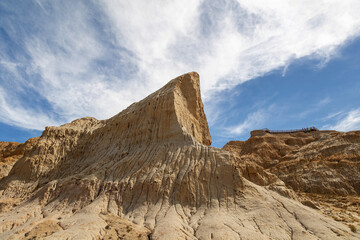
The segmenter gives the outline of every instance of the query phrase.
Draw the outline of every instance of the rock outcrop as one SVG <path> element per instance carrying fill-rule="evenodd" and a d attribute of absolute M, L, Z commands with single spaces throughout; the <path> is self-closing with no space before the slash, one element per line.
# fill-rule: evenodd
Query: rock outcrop
<path fill-rule="evenodd" d="M 18 149 L 20 144 L 15 142 L 0 142 L 0 178 L 2 178 L 8 174 L 8 173 L 11 169 L 14 163 L 23 156 L 23 151 L 19 151 Z"/>
<path fill-rule="evenodd" d="M 16 142 L 1 142 L 0 140 L 0 179 L 8 175 L 9 172 L 16 161 L 23 157 L 23 156 L 25 152 L 33 147 L 34 142 L 36 142 L 37 138 L 33 138 L 26 141 L 27 142 L 21 144 Z"/>
<path fill-rule="evenodd" d="M 356 239 L 360 236 L 345 225 L 323 215 L 317 210 L 304 206 L 276 175 L 265 170 L 258 162 L 243 161 L 237 154 L 210 146 L 211 139 L 200 95 L 199 76 L 194 72 L 180 76 L 143 100 L 133 104 L 112 118 L 100 121 L 93 118 L 83 118 L 58 127 L 48 127 L 32 146 L 14 165 L 8 175 L 0 180 L 0 239 L 26 239 L 34 237 L 49 239 L 112 239 L 116 238 L 133 239 L 321 239 Z"/>
<path fill-rule="evenodd" d="M 226 144 L 223 149 L 234 152 L 244 161 L 251 161 L 255 162 L 267 170 L 276 175 L 294 190 L 303 192 L 339 195 L 360 195 L 360 131 L 345 132 L 328 132 L 316 131 L 318 132 L 273 134 L 269 133 L 263 136 L 255 136 L 244 142 L 240 141 L 232 141 Z"/>
<path fill-rule="evenodd" d="M 360 131 L 343 132 L 329 131 L 315 131 L 304 133 L 279 133 L 275 134 L 269 133 L 255 134 L 246 141 L 232 141 L 226 144 L 223 149 L 236 153 L 241 162 L 255 162 L 265 170 L 274 174 L 278 177 L 290 188 L 296 191 L 304 203 L 309 206 L 314 202 L 318 205 L 313 207 L 321 209 L 324 214 L 331 216 L 335 219 L 350 224 L 354 224 L 360 227 L 360 211 Z"/>

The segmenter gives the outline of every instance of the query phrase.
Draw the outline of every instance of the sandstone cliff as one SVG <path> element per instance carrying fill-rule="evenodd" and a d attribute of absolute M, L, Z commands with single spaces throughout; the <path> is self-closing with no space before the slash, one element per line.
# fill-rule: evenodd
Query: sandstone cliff
<path fill-rule="evenodd" d="M 1 142 L 0 140 L 0 179 L 8 175 L 9 172 L 16 161 L 23 157 L 25 151 L 30 150 L 33 146 L 34 142 L 36 142 L 37 138 L 33 138 L 21 144 L 14 142 Z"/>
<path fill-rule="evenodd" d="M 360 195 L 360 131 L 354 131 L 346 133 L 342 132 L 328 132 L 316 131 L 318 132 L 273 134 L 269 133 L 263 136 L 255 136 L 244 142 L 238 141 L 233 141 L 226 144 L 223 149 L 235 152 L 244 161 L 253 161 L 276 175 L 294 190 L 312 193 L 317 193 L 343 195 L 355 194 Z"/>
<path fill-rule="evenodd" d="M 27 239 L 31 238 L 58 239 L 241 239 L 356 239 L 360 236 L 350 231 L 347 226 L 323 215 L 318 211 L 305 206 L 298 201 L 298 197 L 275 175 L 263 169 L 259 162 L 243 161 L 237 154 L 209 146 L 211 139 L 200 95 L 199 76 L 194 72 L 180 76 L 143 100 L 133 104 L 112 118 L 100 121 L 93 118 L 83 118 L 58 127 L 47 127 L 43 133 L 14 165 L 8 175 L 0 181 L 0 239 Z"/>
<path fill-rule="evenodd" d="M 326 214 L 337 220 L 360 227 L 360 131 L 343 132 L 329 131 L 313 131 L 315 132 L 283 133 L 272 134 L 274 133 L 254 134 L 248 141 L 232 141 L 226 144 L 223 149 L 236 153 L 242 162 L 255 162 L 265 170 L 274 174 L 280 178 L 290 188 L 296 191 L 305 204 L 319 208 Z M 310 200 L 318 205 L 315 206 L 307 201 Z"/>

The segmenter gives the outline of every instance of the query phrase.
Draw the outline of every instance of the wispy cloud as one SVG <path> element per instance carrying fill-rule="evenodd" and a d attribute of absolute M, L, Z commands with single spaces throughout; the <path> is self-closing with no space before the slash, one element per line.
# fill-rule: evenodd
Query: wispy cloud
<path fill-rule="evenodd" d="M 331 98 L 329 97 L 324 97 L 312 106 L 309 109 L 299 113 L 296 113 L 296 118 L 304 118 L 310 115 L 311 114 L 316 112 L 322 109 L 323 107 L 331 102 Z"/>
<path fill-rule="evenodd" d="M 315 106 L 321 108 L 319 107 L 323 107 L 325 105 L 329 104 L 331 102 L 331 98 L 329 97 L 325 97 L 319 101 Z"/>
<path fill-rule="evenodd" d="M 343 111 L 339 111 L 337 112 L 336 112 L 329 114 L 320 120 L 325 121 L 326 121 L 331 119 L 340 117 L 343 113 Z"/>
<path fill-rule="evenodd" d="M 0 111 L 1 121 L 28 128 L 40 129 L 45 125 L 69 121 L 75 118 L 89 115 L 104 119 L 115 114 L 134 101 L 139 100 L 158 88 L 177 75 L 194 70 L 200 73 L 202 90 L 206 101 L 210 102 L 214 100 L 214 93 L 234 86 L 282 67 L 286 73 L 287 66 L 297 59 L 307 57 L 319 59 L 320 64 L 324 64 L 337 54 L 338 47 L 360 34 L 360 2 L 356 0 L 342 1 L 273 1 L 269 2 L 252 0 L 226 1 L 155 1 L 149 2 L 137 0 L 131 1 L 119 1 L 105 0 L 98 2 L 66 1 L 58 2 L 37 0 L 37 4 L 29 2 L 21 8 L 10 2 L 0 4 L 0 9 L 5 13 L 0 21 L 3 30 L 0 40 L 0 85 L 6 94 L 2 96 L 1 109 L 11 109 L 14 114 L 9 114 L 5 111 Z M 42 106 L 30 101 L 26 93 L 29 89 L 37 94 L 46 104 L 47 108 L 39 111 Z M 46 115 L 43 121 L 33 122 L 33 118 L 41 112 Z M 236 132 L 240 132 L 248 125 L 244 123 Z M 16 82 L 16 88 L 9 84 L 10 80 Z M 11 105 L 15 101 L 18 107 Z"/>
<path fill-rule="evenodd" d="M 338 121 L 333 125 L 327 125 L 322 128 L 327 129 L 332 129 L 340 131 L 360 130 L 360 107 L 359 109 L 355 109 L 348 112 L 343 118 Z"/>
<path fill-rule="evenodd" d="M 245 120 L 241 123 L 237 125 L 230 127 L 226 128 L 227 133 L 231 134 L 232 135 L 241 135 L 249 132 L 257 128 L 261 128 L 262 126 L 265 122 L 267 118 L 267 114 L 264 110 L 260 110 L 249 114 Z"/>
<path fill-rule="evenodd" d="M 60 123 L 50 117 L 49 114 L 40 110 L 29 110 L 23 107 L 19 102 L 13 101 L 9 102 L 6 100 L 7 96 L 6 92 L 0 86 L 0 121 L 7 124 L 15 126 L 23 127 L 31 129 L 39 130 L 43 130 L 43 126 L 50 125 L 57 125 Z"/>

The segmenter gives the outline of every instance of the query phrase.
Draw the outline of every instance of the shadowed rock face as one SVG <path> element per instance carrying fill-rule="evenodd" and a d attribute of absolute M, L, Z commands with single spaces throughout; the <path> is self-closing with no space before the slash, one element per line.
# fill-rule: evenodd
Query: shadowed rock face
<path fill-rule="evenodd" d="M 15 162 L 22 157 L 24 153 L 23 152 L 19 146 L 20 145 L 19 143 L 11 142 L 0 142 L 0 178 L 2 178 L 8 174 L 12 167 Z"/>
<path fill-rule="evenodd" d="M 200 95 L 199 77 L 197 73 L 188 73 L 177 78 L 143 100 L 134 104 L 110 119 L 101 121 L 91 118 L 79 119 L 59 127 L 47 127 L 43 133 L 14 165 L 9 174 L 0 181 L 0 239 L 18 239 L 36 236 L 48 239 L 108 239 L 112 238 L 143 239 L 316 239 L 356 239 L 357 235 L 347 227 L 299 203 L 293 192 L 285 187 L 281 180 L 254 162 L 242 162 L 236 154 L 210 146 L 211 139 Z"/>
<path fill-rule="evenodd" d="M 33 147 L 34 142 L 36 142 L 38 138 L 33 138 L 21 144 L 14 142 L 1 142 L 0 140 L 0 179 L 8 175 L 8 174 L 15 162 L 24 156 L 25 151 L 27 151 Z"/>

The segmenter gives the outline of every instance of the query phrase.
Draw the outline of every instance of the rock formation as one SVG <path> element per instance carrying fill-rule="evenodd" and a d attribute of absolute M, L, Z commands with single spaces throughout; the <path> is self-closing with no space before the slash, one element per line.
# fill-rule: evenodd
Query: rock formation
<path fill-rule="evenodd" d="M 329 131 L 318 131 L 302 133 L 277 133 L 275 134 L 258 131 L 253 131 L 249 140 L 245 141 L 232 141 L 226 144 L 223 149 L 236 153 L 240 160 L 244 162 L 254 161 L 265 170 L 274 174 L 280 178 L 288 187 L 296 191 L 304 203 L 316 208 L 321 208 L 322 212 L 338 220 L 350 224 L 354 224 L 360 227 L 360 131 L 343 132 Z M 317 202 L 317 207 L 312 204 L 311 202 Z"/>
<path fill-rule="evenodd" d="M 14 142 L 1 142 L 0 140 L 0 179 L 8 175 L 9 172 L 16 161 L 23 157 L 25 151 L 32 148 L 32 144 L 36 141 L 37 138 L 33 138 L 21 144 Z"/>
<path fill-rule="evenodd" d="M 93 118 L 83 118 L 58 127 L 47 127 L 43 133 L 14 165 L 8 175 L 0 180 L 0 239 L 30 239 L 34 238 L 53 239 L 273 239 L 357 239 L 359 234 L 352 232 L 348 227 L 299 202 L 299 197 L 274 174 L 267 171 L 259 162 L 245 161 L 235 153 L 210 146 L 211 139 L 200 95 L 199 76 L 193 72 L 181 76 L 171 81 L 162 88 L 141 101 L 133 104 L 112 118 L 100 121 Z"/>

